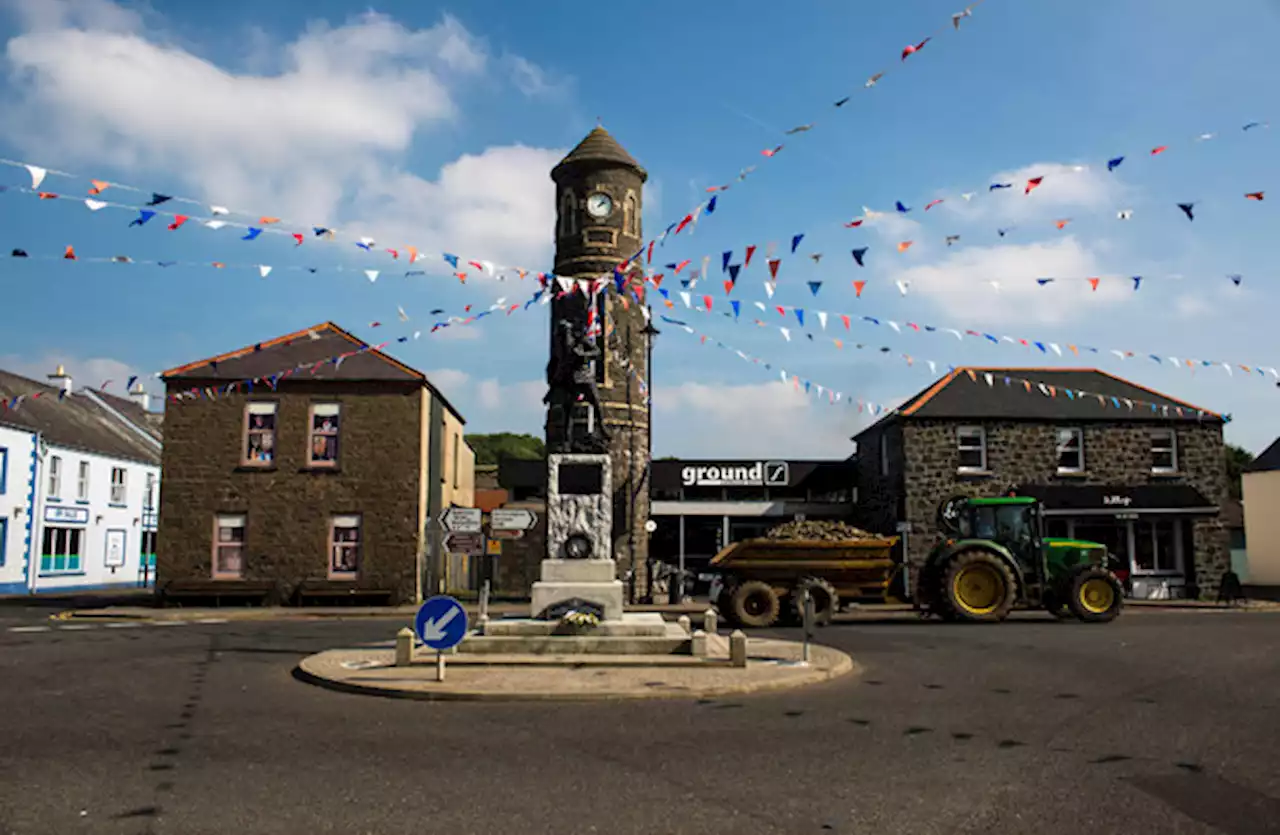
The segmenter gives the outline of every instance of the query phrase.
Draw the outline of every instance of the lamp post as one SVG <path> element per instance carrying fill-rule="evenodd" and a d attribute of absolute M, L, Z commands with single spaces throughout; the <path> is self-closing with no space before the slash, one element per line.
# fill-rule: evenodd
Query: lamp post
<path fill-rule="evenodd" d="M 651 482 L 653 421 L 652 420 L 652 383 L 654 338 L 661 332 L 653 326 L 652 313 L 649 309 L 645 315 L 646 325 L 641 332 L 645 339 L 646 361 L 646 378 L 645 382 L 647 439 L 645 476 L 639 488 L 647 491 Z M 646 547 L 646 595 L 652 603 L 653 576 L 653 560 L 652 555 Z M 683 600 L 683 576 L 678 579 L 680 586 L 680 599 Z M 638 490 L 632 498 L 633 504 L 638 497 Z"/>

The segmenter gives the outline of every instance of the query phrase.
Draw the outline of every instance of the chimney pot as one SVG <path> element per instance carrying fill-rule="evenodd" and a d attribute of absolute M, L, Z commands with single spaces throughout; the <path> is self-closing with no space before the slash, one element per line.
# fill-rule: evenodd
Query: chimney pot
<path fill-rule="evenodd" d="M 69 395 L 73 393 L 73 379 L 66 373 L 63 365 L 59 364 L 54 374 L 48 376 L 48 379 L 53 380 L 60 381 L 64 392 Z"/>

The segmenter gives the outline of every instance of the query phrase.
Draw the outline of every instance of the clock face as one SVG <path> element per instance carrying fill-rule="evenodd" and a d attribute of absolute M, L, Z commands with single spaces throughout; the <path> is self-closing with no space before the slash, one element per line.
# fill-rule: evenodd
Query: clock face
<path fill-rule="evenodd" d="M 587 198 L 586 205 L 587 212 L 593 217 L 598 219 L 602 219 L 606 217 L 611 213 L 613 205 L 611 199 L 607 194 L 601 193 L 596 193 L 591 195 Z"/>

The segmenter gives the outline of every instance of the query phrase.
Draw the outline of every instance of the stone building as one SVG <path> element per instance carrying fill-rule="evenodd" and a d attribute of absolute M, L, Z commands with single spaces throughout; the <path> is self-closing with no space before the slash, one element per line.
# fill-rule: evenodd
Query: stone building
<path fill-rule="evenodd" d="M 1223 417 L 1095 369 L 1035 369 L 961 368 L 953 371 L 856 436 L 860 522 L 865 528 L 892 533 L 901 522 L 909 525 L 906 548 L 911 563 L 919 567 L 933 544 L 939 503 L 954 495 L 998 495 L 1012 488 L 1043 500 L 1048 534 L 1099 541 L 1128 564 L 1134 597 L 1215 595 L 1222 574 L 1230 565 L 1227 533 L 1217 514 L 1228 496 L 1223 445 Z"/>
<path fill-rule="evenodd" d="M 580 289 L 610 274 L 642 248 L 642 190 L 648 174 L 606 130 L 597 126 L 550 172 L 556 186 L 555 274 L 576 281 L 577 291 L 556 295 L 551 304 L 551 362 L 557 362 L 559 323 L 569 323 L 576 333 L 599 331 L 601 354 L 595 369 L 604 427 L 609 431 L 608 452 L 612 460 L 613 510 L 613 555 L 620 573 L 631 580 L 627 589 L 629 599 L 636 600 L 636 590 L 643 588 L 649 537 L 644 525 L 649 519 L 648 464 L 650 457 L 650 412 L 646 399 L 652 340 L 658 331 L 652 327 L 645 307 L 624 290 L 628 281 L 642 298 L 644 281 L 632 273 L 606 285 L 596 298 L 595 310 L 589 315 L 590 295 Z M 548 448 L 553 448 L 567 435 L 569 416 L 550 409 L 545 429 Z"/>
<path fill-rule="evenodd" d="M 167 596 L 256 597 L 274 602 L 340 597 L 365 600 L 412 601 L 446 583 L 444 559 L 427 559 L 424 537 L 428 522 L 450 506 L 472 506 L 474 454 L 463 438 L 463 418 L 422 373 L 373 348 L 330 322 L 170 370 L 162 374 L 170 400 L 166 411 L 158 587 Z"/>

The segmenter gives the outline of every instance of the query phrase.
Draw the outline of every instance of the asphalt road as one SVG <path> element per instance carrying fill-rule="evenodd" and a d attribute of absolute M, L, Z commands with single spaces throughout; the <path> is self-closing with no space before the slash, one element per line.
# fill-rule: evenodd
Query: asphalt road
<path fill-rule="evenodd" d="M 331 646 L 386 639 L 399 624 L 382 620 L 33 629 L 48 623 L 0 610 L 0 833 L 211 833 L 721 833 L 1219 833 L 1249 835 L 1280 832 L 1280 614 L 1134 613 L 1107 627 L 1036 620 L 977 627 L 905 622 L 836 625 L 821 632 L 821 641 L 847 650 L 865 667 L 865 674 L 798 691 L 704 702 L 546 703 L 438 703 L 398 701 L 334 693 L 293 680 L 290 670 L 301 656 Z"/>

